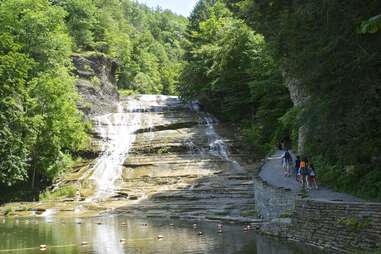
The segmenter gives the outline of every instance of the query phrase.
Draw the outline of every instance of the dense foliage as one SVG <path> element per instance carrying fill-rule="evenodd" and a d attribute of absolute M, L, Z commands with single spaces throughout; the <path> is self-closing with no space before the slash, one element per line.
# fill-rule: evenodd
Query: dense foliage
<path fill-rule="evenodd" d="M 304 126 L 306 131 L 305 154 L 314 158 L 320 165 L 320 179 L 339 190 L 351 192 L 368 198 L 381 199 L 381 131 L 381 91 L 380 87 L 381 75 L 381 57 L 379 46 L 381 42 L 380 17 L 381 2 L 372 0 L 362 1 L 341 1 L 337 0 L 323 1 L 289 1 L 231 0 L 230 3 L 241 17 L 244 17 L 253 28 L 262 33 L 270 44 L 275 57 L 288 77 L 297 79 L 297 89 L 303 92 L 307 98 L 296 116 L 297 127 Z"/>
<path fill-rule="evenodd" d="M 379 46 L 381 42 L 380 26 L 380 17 L 381 2 L 372 0 L 347 2 L 341 1 L 309 1 L 213 0 L 200 0 L 190 18 L 188 29 L 187 63 L 182 74 L 182 84 L 179 90 L 183 98 L 198 98 L 223 119 L 241 123 L 241 129 L 256 153 L 263 154 L 280 138 L 288 136 L 293 139 L 294 145 L 298 143 L 298 132 L 303 126 L 304 138 L 302 155 L 310 157 L 318 167 L 321 181 L 342 191 L 350 192 L 371 199 L 381 199 L 381 131 L 381 95 L 380 84 L 381 78 L 380 53 Z M 291 108 L 288 94 L 285 90 L 286 85 L 290 85 L 298 102 L 296 107 Z M 244 20 L 251 28 L 247 27 L 240 19 Z"/>
<path fill-rule="evenodd" d="M 84 146 L 86 140 L 85 129 L 81 116 L 76 107 L 76 92 L 74 86 L 74 81 L 70 76 L 69 71 L 71 47 L 71 41 L 66 31 L 64 20 L 65 13 L 62 9 L 53 7 L 47 0 L 22 0 L 18 1 L 1 1 L 0 12 L 0 136 L 0 189 L 22 182 L 29 182 L 33 190 L 39 187 L 36 183 L 49 182 L 53 177 L 66 168 L 70 160 L 70 154 Z"/>
<path fill-rule="evenodd" d="M 94 51 L 102 53 L 117 60 L 119 66 L 117 76 L 118 86 L 123 89 L 129 89 L 135 92 L 174 94 L 182 64 L 182 49 L 181 44 L 187 20 L 168 11 L 150 9 L 133 1 L 125 0 L 17 0 L 1 0 L 0 5 L 0 166 L 0 189 L 2 193 L 0 202 L 7 198 L 6 193 L 16 193 L 20 198 L 23 191 L 26 197 L 36 196 L 41 189 L 51 184 L 52 180 L 63 172 L 71 165 L 72 157 L 87 145 L 86 125 L 76 107 L 78 97 L 74 84 L 75 78 L 71 73 L 72 68 L 71 57 L 72 53 L 80 54 Z"/>
<path fill-rule="evenodd" d="M 282 78 L 278 66 L 272 57 L 262 35 L 255 32 L 241 20 L 235 17 L 222 1 L 199 1 L 190 19 L 190 23 L 188 27 L 188 42 L 185 55 L 187 62 L 182 73 L 179 91 L 184 99 L 199 99 L 208 109 L 224 120 L 239 123 L 246 142 L 255 152 L 256 156 L 262 156 L 271 149 L 271 144 L 278 142 L 283 135 L 288 135 L 286 127 L 284 129 L 280 119 L 288 110 L 291 106 L 288 91 L 282 83 Z"/>
<path fill-rule="evenodd" d="M 70 165 L 71 157 L 87 145 L 86 125 L 76 107 L 77 95 L 72 74 L 71 53 L 80 54 L 95 50 L 118 61 L 117 85 L 128 92 L 173 94 L 178 92 L 184 100 L 199 99 L 209 110 L 225 121 L 237 123 L 248 146 L 260 158 L 284 137 L 291 137 L 296 144 L 299 127 L 305 131 L 304 155 L 312 158 L 319 170 L 319 179 L 330 186 L 371 199 L 381 200 L 381 88 L 381 56 L 379 48 L 381 44 L 381 2 L 374 0 L 344 2 L 337 0 L 321 1 L 307 0 L 303 1 L 223 0 L 199 0 L 189 19 L 158 9 L 154 10 L 130 0 L 0 0 L 0 189 L 11 191 L 21 186 L 36 195 L 40 187 L 45 187 Z M 291 81 L 300 103 L 293 108 L 287 86 Z"/>
<path fill-rule="evenodd" d="M 65 19 L 70 33 L 75 42 L 75 51 L 96 51 L 104 53 L 118 60 L 119 64 L 118 77 L 118 88 L 132 90 L 139 93 L 154 93 L 173 94 L 178 80 L 178 75 L 182 67 L 182 58 L 183 50 L 181 45 L 185 28 L 188 20 L 169 11 L 154 10 L 130 0 L 111 0 L 107 1 L 99 0 L 56 0 L 56 4 L 63 7 L 68 13 Z"/>

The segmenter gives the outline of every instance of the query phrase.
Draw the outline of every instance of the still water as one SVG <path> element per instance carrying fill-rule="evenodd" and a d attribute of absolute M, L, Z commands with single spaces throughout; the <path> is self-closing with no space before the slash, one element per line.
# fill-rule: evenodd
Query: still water
<path fill-rule="evenodd" d="M 57 219 L 53 218 L 25 219 L 0 219 L 0 253 L 25 254 L 49 253 L 54 254 L 73 254 L 77 253 L 100 254 L 215 254 L 298 254 L 306 253 L 319 254 L 324 253 L 311 248 L 258 235 L 253 231 L 244 231 L 241 225 L 223 225 L 223 233 L 218 233 L 217 223 L 209 222 L 196 222 L 169 220 L 141 220 L 133 219 L 122 216 L 103 217 L 82 219 Z M 47 250 L 41 251 L 39 245 L 47 244 Z M 198 223 L 195 229 L 194 223 Z M 204 233 L 199 236 L 199 232 Z"/>

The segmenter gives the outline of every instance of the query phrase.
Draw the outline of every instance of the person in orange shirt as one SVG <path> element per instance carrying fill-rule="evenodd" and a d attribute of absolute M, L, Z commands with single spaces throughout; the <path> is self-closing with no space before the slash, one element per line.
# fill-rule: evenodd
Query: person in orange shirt
<path fill-rule="evenodd" d="M 300 167 L 301 181 L 303 188 L 304 189 L 309 188 L 309 182 L 308 175 L 309 177 L 308 170 L 308 160 L 309 159 L 305 158 L 300 162 Z"/>

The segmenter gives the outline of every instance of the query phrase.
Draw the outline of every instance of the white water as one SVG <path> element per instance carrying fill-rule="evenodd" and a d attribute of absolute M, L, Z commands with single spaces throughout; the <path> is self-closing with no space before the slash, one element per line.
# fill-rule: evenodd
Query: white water
<path fill-rule="evenodd" d="M 103 140 L 102 154 L 98 159 L 93 169 L 93 173 L 90 179 L 94 180 L 96 187 L 96 193 L 87 201 L 100 201 L 112 197 L 116 192 L 118 188 L 118 182 L 121 178 L 123 170 L 123 164 L 127 158 L 130 150 L 136 137 L 136 131 L 143 128 L 149 130 L 146 136 L 149 140 L 153 140 L 153 113 L 161 112 L 167 108 L 176 107 L 180 105 L 178 97 L 151 95 L 143 95 L 136 98 L 129 98 L 124 109 L 122 104 L 118 103 L 117 113 L 112 113 L 94 118 L 96 130 Z M 217 124 L 217 120 L 210 115 L 205 113 L 201 113 L 203 124 L 206 124 L 206 134 L 208 138 L 209 150 L 205 151 L 198 150 L 192 143 L 188 144 L 192 153 L 198 153 L 202 157 L 203 153 L 209 153 L 233 164 L 235 169 L 240 169 L 239 163 L 231 159 L 230 160 L 228 147 L 221 137 L 216 133 L 214 125 Z M 195 102 L 191 104 L 192 110 L 199 111 L 199 104 Z"/>
<path fill-rule="evenodd" d="M 240 170 L 242 168 L 237 161 L 231 159 L 229 155 L 229 151 L 228 146 L 224 141 L 221 136 L 218 135 L 216 131 L 214 126 L 218 124 L 218 120 L 210 114 L 206 113 L 202 113 L 202 124 L 206 124 L 207 128 L 206 128 L 205 132 L 208 138 L 209 149 L 209 153 L 231 163 L 236 170 Z M 198 113 L 200 110 L 200 104 L 197 100 L 190 103 L 190 108 Z"/>
<path fill-rule="evenodd" d="M 47 218 L 54 216 L 57 212 L 57 209 L 55 208 L 49 208 L 51 209 L 47 209 L 39 216 Z"/>
<path fill-rule="evenodd" d="M 235 170 L 241 170 L 241 167 L 237 161 L 231 159 L 229 155 L 229 151 L 228 146 L 223 140 L 217 133 L 214 127 L 214 125 L 218 124 L 218 120 L 214 118 L 209 115 L 207 115 L 203 118 L 207 125 L 206 134 L 208 138 L 209 144 L 209 152 L 214 155 L 219 157 L 231 163 L 232 163 L 233 166 Z"/>
<path fill-rule="evenodd" d="M 122 175 L 123 164 L 127 157 L 136 136 L 135 132 L 141 127 L 141 113 L 142 109 L 141 104 L 138 100 L 131 100 L 128 101 L 126 109 L 120 104 L 118 104 L 117 113 L 114 113 L 101 116 L 95 118 L 96 126 L 96 131 L 99 133 L 103 140 L 102 154 L 98 159 L 94 168 L 94 172 L 90 179 L 94 180 L 97 188 L 95 194 L 90 200 L 100 200 L 111 197 L 115 192 L 117 188 L 117 181 Z"/>
<path fill-rule="evenodd" d="M 172 96 L 152 95 L 142 95 L 134 98 L 132 97 L 128 98 L 125 109 L 121 103 L 118 104 L 117 113 L 112 113 L 94 118 L 96 129 L 103 141 L 102 154 L 97 160 L 96 164 L 93 169 L 93 173 L 90 179 L 94 180 L 96 187 L 96 192 L 94 196 L 89 199 L 89 201 L 100 201 L 112 197 L 118 189 L 118 182 L 121 178 L 123 170 L 123 163 L 128 159 L 128 155 L 131 148 L 136 137 L 136 132 L 140 129 L 148 129 L 148 134 L 146 137 L 150 140 L 154 139 L 153 126 L 153 114 L 150 112 L 159 112 L 168 107 L 175 107 L 180 103 L 177 97 Z"/>

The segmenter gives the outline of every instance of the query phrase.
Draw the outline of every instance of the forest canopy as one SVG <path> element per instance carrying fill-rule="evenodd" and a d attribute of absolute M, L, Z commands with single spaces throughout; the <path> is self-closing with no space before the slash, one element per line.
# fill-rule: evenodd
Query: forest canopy
<path fill-rule="evenodd" d="M 75 86 L 75 77 L 72 73 L 73 67 L 71 57 L 73 53 L 79 54 L 93 52 L 115 59 L 118 63 L 117 84 L 120 89 L 126 89 L 130 92 L 173 94 L 178 81 L 178 77 L 183 63 L 182 58 L 183 52 L 182 45 L 187 19 L 166 10 L 152 9 L 129 0 L 17 0 L 1 0 L 0 5 L 0 163 L 0 188 L 11 194 L 16 188 L 19 198 L 38 196 L 38 192 L 51 184 L 53 180 L 71 166 L 73 157 L 88 146 L 88 126 L 77 106 L 78 95 Z M 7 199 L 6 195 L 2 195 L 1 199 Z"/>
<path fill-rule="evenodd" d="M 368 198 L 381 199 L 381 97 L 381 53 L 379 47 L 381 42 L 380 19 L 381 2 L 372 0 L 360 1 L 341 1 L 337 0 L 327 1 L 273 1 L 246 0 L 242 1 L 229 1 L 240 7 L 238 12 L 251 26 L 265 36 L 283 70 L 289 78 L 297 79 L 297 89 L 305 94 L 305 102 L 301 104 L 298 119 L 298 126 L 304 126 L 305 134 L 304 153 L 314 157 L 320 168 L 320 178 L 325 183 L 342 191 L 350 192 Z"/>
<path fill-rule="evenodd" d="M 372 0 L 362 1 L 288 1 L 234 0 L 200 0 L 192 13 L 187 31 L 188 44 L 186 48 L 185 58 L 187 62 L 183 71 L 179 92 L 185 98 L 197 97 L 223 119 L 240 123 L 240 128 L 245 140 L 255 155 L 263 155 L 270 151 L 283 136 L 293 140 L 293 150 L 299 152 L 313 161 L 319 172 L 319 178 L 323 183 L 341 191 L 345 191 L 367 198 L 381 200 L 381 194 L 381 85 L 381 57 L 379 46 L 381 42 L 380 19 L 381 2 Z M 290 97 L 293 99 L 295 106 L 290 105 Z"/>
<path fill-rule="evenodd" d="M 23 0 L 21 1 L 2 1 L 0 11 L 0 118 L 0 186 L 10 186 L 22 182 L 31 182 L 33 192 L 34 185 L 38 180 L 44 183 L 61 172 L 69 165 L 71 153 L 82 148 L 86 143 L 85 125 L 79 112 L 76 107 L 76 100 L 78 96 L 74 86 L 74 80 L 71 76 L 69 67 L 72 42 L 68 34 L 64 20 L 65 10 L 56 7 L 44 0 Z"/>

